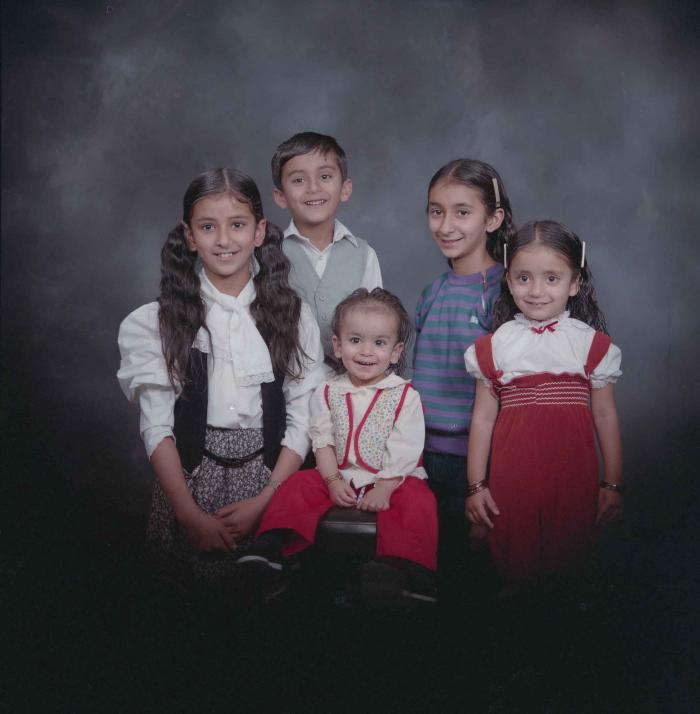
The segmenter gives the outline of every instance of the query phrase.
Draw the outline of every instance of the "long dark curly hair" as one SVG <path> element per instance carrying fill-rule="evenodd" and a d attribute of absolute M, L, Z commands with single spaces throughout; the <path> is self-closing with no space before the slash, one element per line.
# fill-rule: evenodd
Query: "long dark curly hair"
<path fill-rule="evenodd" d="M 207 196 L 228 193 L 249 206 L 257 222 L 264 219 L 260 193 L 253 179 L 238 171 L 225 168 L 207 170 L 191 182 L 184 195 L 182 221 L 169 233 L 161 252 L 161 274 L 159 302 L 159 323 L 162 347 L 171 384 L 184 384 L 191 347 L 200 328 L 204 327 L 207 331 L 205 305 L 200 293 L 200 281 L 197 270 L 197 254 L 188 248 L 184 227 L 190 225 L 193 208 L 196 202 Z M 267 221 L 264 242 L 253 251 L 260 269 L 253 278 L 257 295 L 250 308 L 258 328 L 268 344 L 273 367 L 276 372 L 298 377 L 301 373 L 304 354 L 299 342 L 298 329 L 302 301 L 289 285 L 290 263 L 282 251 L 283 235 L 277 226 Z"/>
<path fill-rule="evenodd" d="M 489 254 L 498 263 L 503 261 L 502 245 L 515 234 L 515 228 L 510 201 L 501 177 L 491 165 L 475 159 L 456 159 L 441 167 L 434 175 L 430 181 L 428 189 L 428 196 L 434 186 L 441 182 L 462 184 L 467 187 L 478 190 L 489 215 L 493 214 L 500 206 L 504 213 L 504 218 L 499 228 L 488 235 L 486 247 Z M 493 179 L 497 181 L 499 196 L 495 194 Z"/>
<path fill-rule="evenodd" d="M 519 250 L 532 243 L 539 243 L 555 251 L 564 257 L 573 271 L 579 278 L 579 289 L 576 295 L 569 297 L 567 305 L 570 316 L 584 322 L 595 329 L 607 334 L 607 327 L 605 317 L 597 304 L 591 271 L 586 260 L 582 268 L 583 244 L 579 237 L 562 224 L 551 220 L 535 220 L 524 224 L 508 242 L 506 248 L 507 264 L 501 287 L 501 293 L 495 302 L 493 330 L 510 320 L 520 311 L 516 305 L 507 283 L 508 267 Z"/>
<path fill-rule="evenodd" d="M 403 350 L 396 364 L 388 368 L 400 376 L 404 374 L 407 364 L 407 360 L 414 334 L 412 323 L 400 299 L 390 292 L 382 288 L 374 288 L 371 292 L 364 288 L 359 288 L 354 291 L 338 304 L 335 310 L 331 326 L 333 334 L 340 339 L 343 320 L 347 313 L 354 309 L 361 308 L 370 310 L 379 308 L 394 315 L 397 320 L 397 342 L 403 343 Z M 345 368 L 340 360 L 333 360 L 332 365 L 337 374 L 345 373 Z"/>

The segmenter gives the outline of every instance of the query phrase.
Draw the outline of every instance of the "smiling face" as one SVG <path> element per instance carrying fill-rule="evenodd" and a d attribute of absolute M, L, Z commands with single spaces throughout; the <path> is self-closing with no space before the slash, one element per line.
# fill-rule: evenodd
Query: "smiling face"
<path fill-rule="evenodd" d="M 445 257 L 451 261 L 453 269 L 460 274 L 470 274 L 481 271 L 493 263 L 486 250 L 487 234 L 497 229 L 502 223 L 504 215 L 502 208 L 489 215 L 479 190 L 459 183 L 440 180 L 430 191 L 428 201 L 428 219 L 429 229 L 436 243 Z"/>
<path fill-rule="evenodd" d="M 298 229 L 303 231 L 334 221 L 339 203 L 348 200 L 352 192 L 352 184 L 349 179 L 343 180 L 338 162 L 333 153 L 324 154 L 316 151 L 292 157 L 282 168 L 281 177 L 282 190 L 274 189 L 274 199 L 278 206 L 289 209 Z"/>
<path fill-rule="evenodd" d="M 563 312 L 566 308 L 569 298 L 577 294 L 579 287 L 579 277 L 562 254 L 535 241 L 517 251 L 508 266 L 507 280 L 510 291 L 519 310 L 530 320 L 543 321 L 550 320 Z"/>
<path fill-rule="evenodd" d="M 208 278 L 217 289 L 229 295 L 238 296 L 249 280 L 251 275 L 250 269 L 251 257 L 254 248 L 261 245 L 264 239 L 266 220 L 257 221 L 248 204 L 239 200 L 229 192 L 206 196 L 194 204 L 189 223 L 185 228 L 186 237 L 190 250 L 197 252 L 201 260 Z"/>
<path fill-rule="evenodd" d="M 334 356 L 342 361 L 354 386 L 367 386 L 378 382 L 385 377 L 390 365 L 397 364 L 403 349 L 403 344 L 398 341 L 398 317 L 382 306 L 378 305 L 356 306 L 349 310 L 343 317 L 339 336 L 333 335 Z"/>

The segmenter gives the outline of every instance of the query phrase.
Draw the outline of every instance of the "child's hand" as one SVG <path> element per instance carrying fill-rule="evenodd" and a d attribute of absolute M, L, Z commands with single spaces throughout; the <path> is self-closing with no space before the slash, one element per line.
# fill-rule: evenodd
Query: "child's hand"
<path fill-rule="evenodd" d="M 376 512 L 388 510 L 390 503 L 391 494 L 397 486 L 394 479 L 380 479 L 371 490 L 367 491 L 360 500 L 356 507 L 361 511 Z"/>
<path fill-rule="evenodd" d="M 623 498 L 621 493 L 601 488 L 599 490 L 597 514 L 595 524 L 598 525 L 611 522 L 619 518 L 622 512 Z"/>
<path fill-rule="evenodd" d="M 356 500 L 355 494 L 351 486 L 342 478 L 335 480 L 328 484 L 329 496 L 332 502 L 336 505 L 342 507 L 354 507 Z"/>
<path fill-rule="evenodd" d="M 465 513 L 470 522 L 475 525 L 486 526 L 491 530 L 494 526 L 491 517 L 501 514 L 487 487 L 466 499 Z"/>
<path fill-rule="evenodd" d="M 211 514 L 200 511 L 186 522 L 182 523 L 194 548 L 204 552 L 234 550 L 236 546 L 232 535 L 221 521 Z"/>
<path fill-rule="evenodd" d="M 229 504 L 217 510 L 214 514 L 219 521 L 237 541 L 252 531 L 255 527 L 261 516 L 265 506 L 264 501 L 257 497 L 251 498 Z"/>

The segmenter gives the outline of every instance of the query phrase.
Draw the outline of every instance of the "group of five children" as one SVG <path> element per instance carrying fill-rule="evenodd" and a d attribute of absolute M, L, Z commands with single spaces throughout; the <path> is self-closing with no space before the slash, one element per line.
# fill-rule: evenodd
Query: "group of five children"
<path fill-rule="evenodd" d="M 441 576 L 451 577 L 467 543 L 467 518 L 474 537 L 485 537 L 505 588 L 518 588 L 580 563 L 590 549 L 597 524 L 614 518 L 621 511 L 621 446 L 612 385 L 620 374 L 620 352 L 605 334 L 605 321 L 596 303 L 583 241 L 554 221 L 529 222 L 516 232 L 506 188 L 494 168 L 478 160 L 452 160 L 434 175 L 428 187 L 428 227 L 450 268 L 424 289 L 416 307 L 412 383 L 404 375 L 414 330 L 401 301 L 383 288 L 377 253 L 336 219 L 337 209 L 352 193 L 345 154 L 334 138 L 306 131 L 280 144 L 272 160 L 275 203 L 292 214 L 284 234 L 264 218 L 259 190 L 247 175 L 228 169 L 212 169 L 194 179 L 184 195 L 182 219 L 162 246 L 160 298 L 132 312 L 121 324 L 119 381 L 126 396 L 140 405 L 140 431 L 157 478 L 146 538 L 150 561 L 160 574 L 187 584 L 223 585 L 251 565 L 280 571 L 285 558 L 312 545 L 320 518 L 333 506 L 377 512 L 376 560 L 404 573 L 403 595 L 434 601 L 439 542 Z M 604 459 L 605 479 L 599 482 L 595 435 Z M 304 463 L 310 446 L 316 463 Z"/>

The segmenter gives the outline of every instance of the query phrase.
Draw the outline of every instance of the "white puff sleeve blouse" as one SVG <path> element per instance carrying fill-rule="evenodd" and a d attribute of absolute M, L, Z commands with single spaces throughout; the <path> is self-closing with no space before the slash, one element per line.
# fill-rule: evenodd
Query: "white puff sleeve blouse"
<path fill-rule="evenodd" d="M 578 374 L 586 377 L 584 367 L 596 330 L 583 322 L 570 317 L 566 311 L 556 318 L 542 322 L 528 320 L 520 313 L 512 320 L 501 326 L 494 334 L 492 340 L 492 351 L 495 368 L 503 372 L 499 382 L 506 384 L 517 377 L 545 372 L 556 374 Z M 621 350 L 612 343 L 606 354 L 590 376 L 591 387 L 600 388 L 617 381 L 621 374 Z M 474 344 L 465 353 L 466 372 L 490 385 L 479 369 Z"/>
<path fill-rule="evenodd" d="M 250 306 L 255 298 L 255 288 L 252 279 L 236 298 L 217 291 L 202 271 L 200 275 L 202 294 L 206 309 L 206 322 L 212 338 L 201 328 L 193 345 L 208 355 L 208 393 L 207 424 L 222 428 L 262 428 L 262 410 L 261 383 L 274 381 L 270 355 L 250 313 Z M 129 400 L 138 403 L 140 408 L 140 430 L 149 458 L 162 439 L 173 435 L 175 401 L 180 391 L 180 385 L 173 387 L 169 380 L 162 350 L 158 321 L 158 304 L 154 302 L 140 307 L 129 315 L 120 326 L 118 342 L 121 355 L 121 364 L 117 375 L 121 388 Z M 285 377 L 283 387 L 287 413 L 287 426 L 282 443 L 304 459 L 309 447 L 309 399 L 314 389 L 324 377 L 323 356 L 318 326 L 309 307 L 302 303 L 299 327 L 299 342 L 306 357 L 302 362 L 302 376 L 297 379 Z"/>

